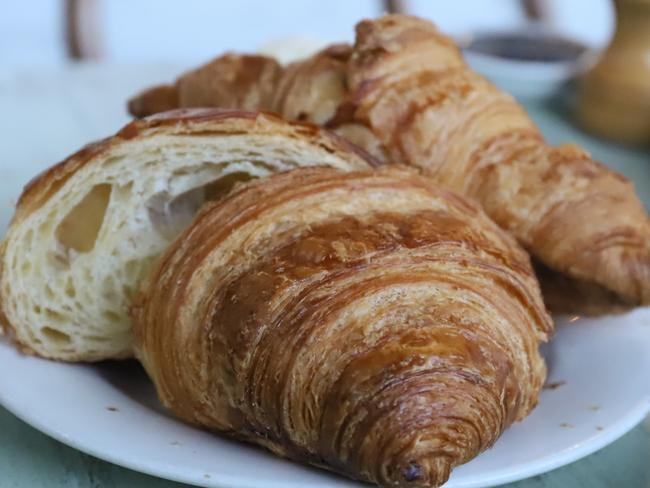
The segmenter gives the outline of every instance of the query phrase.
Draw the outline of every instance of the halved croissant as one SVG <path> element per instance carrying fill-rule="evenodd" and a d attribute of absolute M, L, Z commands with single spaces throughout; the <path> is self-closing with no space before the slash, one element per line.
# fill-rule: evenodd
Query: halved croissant
<path fill-rule="evenodd" d="M 546 312 L 527 254 L 476 206 L 451 193 L 435 188 L 423 177 L 391 168 L 376 172 L 345 173 L 329 168 L 304 168 L 266 178 L 242 187 L 220 202 L 206 205 L 190 228 L 173 243 L 152 274 L 133 310 L 137 355 L 154 381 L 163 404 L 182 420 L 264 446 L 279 455 L 335 470 L 351 477 L 388 486 L 437 487 L 448 478 L 450 470 L 492 445 L 506 427 L 525 416 L 536 403 L 546 368 L 537 348 L 552 332 L 553 324 Z"/>
<path fill-rule="evenodd" d="M 18 204 L 15 216 L 2 245 L 1 307 L 6 328 L 25 351 L 62 360 L 97 360 L 132 355 L 131 323 L 128 312 L 132 296 L 154 261 L 176 235 L 188 225 L 204 201 L 221 198 L 238 182 L 301 166 L 327 165 L 346 170 L 368 168 L 371 158 L 347 142 L 314 126 L 287 122 L 273 115 L 210 109 L 172 112 L 129 124 L 115 136 L 87 147 L 41 175 L 27 186 Z"/>
<path fill-rule="evenodd" d="M 539 262 L 549 289 L 548 302 L 558 312 L 602 312 L 611 308 L 650 304 L 650 219 L 628 180 L 591 159 L 585 151 L 573 145 L 551 147 L 515 100 L 469 69 L 456 45 L 426 20 L 400 15 L 391 15 L 358 24 L 355 46 L 336 46 L 287 67 L 277 81 L 276 96 L 269 107 L 287 116 L 325 124 L 385 161 L 412 164 L 437 183 L 479 201 L 489 216 L 514 235 Z M 218 106 L 230 101 L 226 91 L 211 101 Z M 553 293 L 556 284 L 561 282 L 562 294 Z"/>

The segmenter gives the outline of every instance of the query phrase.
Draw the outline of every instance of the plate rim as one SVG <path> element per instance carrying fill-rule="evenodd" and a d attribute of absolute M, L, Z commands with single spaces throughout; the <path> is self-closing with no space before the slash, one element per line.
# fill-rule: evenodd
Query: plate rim
<path fill-rule="evenodd" d="M 503 470 L 481 480 L 462 482 L 445 485 L 441 488 L 488 488 L 523 480 L 542 474 L 548 473 L 554 470 L 570 464 L 594 453 L 606 447 L 619 439 L 639 425 L 650 413 L 650 396 L 647 396 L 626 414 L 598 435 L 550 455 L 544 456 L 538 460 L 525 463 L 514 469 L 510 468 Z"/>
<path fill-rule="evenodd" d="M 0 389 L 0 405 L 21 421 L 47 436 L 83 453 L 116 465 L 157 478 L 209 488 L 226 486 L 230 488 L 259 488 L 259 484 L 248 479 L 244 479 L 221 473 L 217 477 L 213 474 L 208 478 L 192 470 L 184 472 L 160 463 L 154 466 L 150 463 L 135 460 L 117 450 L 104 450 L 78 436 L 72 436 L 40 419 L 37 415 L 30 415 L 28 411 L 22 411 L 18 402 L 13 402 L 9 394 Z M 624 415 L 611 424 L 601 433 L 565 449 L 529 462 L 520 464 L 513 468 L 503 469 L 485 477 L 456 481 L 452 479 L 443 486 L 447 488 L 485 488 L 522 480 L 568 465 L 601 449 L 617 440 L 641 423 L 650 412 L 650 393 L 648 393 Z M 0 348 L 7 348 L 17 355 L 25 355 L 20 351 L 16 350 L 9 338 L 0 336 Z M 281 480 L 266 483 L 267 488 L 284 488 L 285 483 Z M 47 360 L 42 358 L 28 356 L 26 359 Z"/>
<path fill-rule="evenodd" d="M 259 480 L 217 471 L 198 470 L 193 467 L 183 470 L 174 464 L 160 463 L 142 456 L 131 457 L 127 451 L 108 447 L 102 448 L 101 443 L 93 442 L 91 436 L 84 436 L 74 430 L 71 434 L 62 426 L 38 415 L 38 409 L 25 408 L 25 397 L 13 394 L 12 388 L 0 389 L 0 404 L 21 421 L 42 433 L 74 449 L 119 466 L 159 478 L 206 487 L 259 488 Z M 576 440 L 572 445 L 534 459 L 491 471 L 481 476 L 476 473 L 464 479 L 450 479 L 444 488 L 485 488 L 530 478 L 570 464 L 599 450 L 619 439 L 644 420 L 650 413 L 650 387 L 641 393 L 621 416 L 609 422 L 602 432 Z M 26 355 L 16 347 L 8 335 L 0 335 L 0 351 L 13 356 L 18 361 L 35 361 L 47 364 L 49 360 L 35 356 Z M 647 333 L 650 321 L 638 318 L 634 312 L 628 317 L 633 321 L 627 327 L 632 330 L 639 326 L 643 336 Z M 264 486 L 271 488 L 285 488 L 286 483 L 281 480 L 265 480 Z M 555 317 L 559 330 L 563 328 L 586 327 L 590 325 L 565 325 L 561 317 Z M 650 316 L 650 308 L 643 307 L 634 311 L 641 314 Z M 206 431 L 182 424 L 199 432 Z M 84 364 L 90 371 L 94 364 Z M 166 416 L 169 421 L 178 421 L 172 417 Z M 66 366 L 76 366 L 68 363 L 60 363 Z"/>

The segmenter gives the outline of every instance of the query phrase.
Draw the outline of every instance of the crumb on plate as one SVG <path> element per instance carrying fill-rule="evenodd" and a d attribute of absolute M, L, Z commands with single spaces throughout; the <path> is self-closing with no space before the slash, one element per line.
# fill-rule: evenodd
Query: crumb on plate
<path fill-rule="evenodd" d="M 566 380 L 560 380 L 558 381 L 546 383 L 543 387 L 543 389 L 550 390 L 554 390 L 566 384 Z"/>

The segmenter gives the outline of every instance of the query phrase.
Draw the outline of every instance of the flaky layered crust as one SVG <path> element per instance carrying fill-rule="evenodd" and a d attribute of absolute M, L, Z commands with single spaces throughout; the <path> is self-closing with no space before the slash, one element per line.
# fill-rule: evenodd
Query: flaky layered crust
<path fill-rule="evenodd" d="M 132 355 L 132 340 L 128 310 L 133 294 L 152 264 L 175 236 L 187 226 L 204 201 L 221 198 L 239 182 L 305 165 L 330 165 L 343 170 L 365 169 L 375 163 L 371 157 L 342 138 L 307 123 L 290 123 L 272 114 L 214 109 L 188 109 L 168 112 L 130 123 L 114 136 L 88 146 L 37 177 L 27 185 L 18 203 L 15 214 L 1 248 L 0 304 L 4 327 L 24 351 L 51 358 L 74 361 L 123 358 Z"/>
<path fill-rule="evenodd" d="M 385 486 L 440 486 L 448 477 L 451 469 L 489 447 L 512 421 L 523 418 L 536 403 L 546 370 L 537 348 L 553 330 L 526 254 L 475 205 L 433 186 L 425 178 L 391 168 L 374 173 L 344 173 L 328 168 L 305 168 L 270 177 L 241 188 L 225 200 L 205 208 L 186 232 L 167 250 L 133 309 L 137 354 L 155 383 L 162 402 L 180 419 L 267 447 L 275 453 Z"/>
<path fill-rule="evenodd" d="M 174 85 L 163 85 L 147 90 L 129 102 L 129 110 L 133 115 L 141 117 L 180 107 L 217 107 L 227 109 L 254 110 L 271 110 L 272 100 L 281 72 L 281 67 L 274 59 L 264 56 L 227 54 L 180 77 Z"/>
<path fill-rule="evenodd" d="M 292 139 L 305 139 L 310 143 L 344 159 L 351 158 L 351 167 L 359 169 L 368 165 L 377 166 L 381 163 L 374 159 L 361 148 L 349 143 L 345 138 L 339 137 L 334 133 L 325 131 L 307 122 L 297 123 L 285 120 L 275 114 L 255 111 L 209 108 L 176 109 L 163 112 L 155 112 L 143 119 L 133 121 L 124 127 L 114 136 L 91 143 L 59 163 L 51 167 L 28 182 L 19 198 L 11 225 L 15 224 L 37 209 L 63 185 L 67 179 L 85 165 L 92 164 L 94 159 L 125 142 L 137 139 L 146 139 L 162 133 L 181 136 L 204 135 L 221 136 L 248 132 L 262 134 L 271 134 Z"/>
<path fill-rule="evenodd" d="M 357 41 L 349 64 L 348 85 L 356 107 L 354 118 L 371 127 L 391 155 L 391 160 L 406 161 L 421 168 L 437 182 L 478 200 L 489 215 L 504 228 L 510 231 L 536 258 L 553 271 L 567 275 L 579 282 L 577 288 L 588 286 L 602 287 L 617 295 L 620 302 L 630 306 L 650 303 L 650 221 L 630 182 L 623 177 L 591 159 L 585 151 L 574 145 L 549 146 L 522 108 L 510 97 L 469 69 L 457 48 L 428 22 L 409 17 L 387 17 L 374 21 L 361 22 L 357 27 Z"/>
<path fill-rule="evenodd" d="M 354 46 L 336 46 L 286 68 L 278 79 L 276 94 L 270 108 L 286 115 L 327 125 L 386 162 L 406 163 L 416 167 L 436 183 L 479 201 L 489 216 L 514 235 L 549 272 L 548 290 L 561 281 L 564 294 L 549 298 L 549 306 L 563 302 L 558 310 L 575 312 L 612 310 L 599 301 L 603 297 L 616 308 L 650 304 L 650 221 L 630 182 L 592 159 L 585 151 L 573 145 L 553 147 L 545 143 L 541 134 L 518 103 L 468 68 L 455 44 L 424 19 L 391 14 L 377 20 L 358 23 Z M 231 101 L 227 94 L 211 100 L 218 105 Z"/>

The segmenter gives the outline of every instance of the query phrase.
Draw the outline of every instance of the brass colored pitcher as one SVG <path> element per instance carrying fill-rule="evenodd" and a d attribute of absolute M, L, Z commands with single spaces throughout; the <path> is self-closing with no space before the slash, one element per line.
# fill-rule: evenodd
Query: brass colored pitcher
<path fill-rule="evenodd" d="M 614 0 L 617 16 L 617 25 L 615 35 L 610 45 L 596 66 L 585 77 L 582 82 L 578 108 L 578 117 L 582 125 L 588 130 L 598 135 L 622 142 L 633 144 L 650 144 L 650 0 Z"/>

